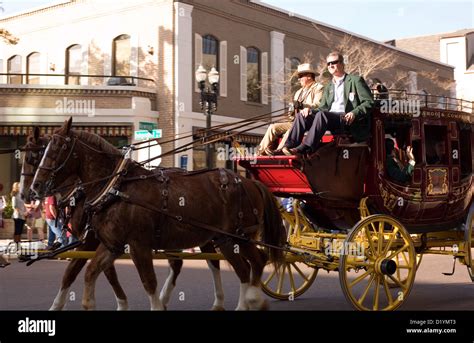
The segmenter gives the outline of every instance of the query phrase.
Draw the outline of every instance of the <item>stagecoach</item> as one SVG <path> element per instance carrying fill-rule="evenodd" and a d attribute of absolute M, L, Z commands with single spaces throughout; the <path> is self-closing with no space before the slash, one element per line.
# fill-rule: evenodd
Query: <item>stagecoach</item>
<path fill-rule="evenodd" d="M 473 110 L 471 102 L 434 96 L 399 93 L 391 95 L 390 104 L 385 100 L 378 99 L 372 115 L 371 138 L 367 142 L 353 143 L 348 136 L 326 133 L 322 146 L 313 156 L 264 156 L 253 159 L 241 158 L 238 162 L 254 178 L 264 183 L 282 202 L 280 209 L 287 231 L 287 249 L 286 262 L 277 271 L 269 267 L 261 285 L 265 293 L 277 299 L 291 300 L 305 292 L 315 280 L 319 270 L 338 271 L 341 286 L 348 301 L 358 310 L 395 310 L 406 300 L 414 282 L 415 274 L 424 254 L 437 254 L 451 256 L 466 266 L 473 282 L 474 274 L 471 251 L 474 208 L 472 201 L 472 151 L 474 142 L 472 131 Z M 385 144 L 386 137 L 394 138 L 402 153 L 405 146 L 413 146 L 416 163 L 410 182 L 400 183 L 390 179 L 387 174 Z M 405 106 L 393 106 L 393 100 L 403 104 L 409 102 L 419 105 L 412 108 Z M 435 145 L 440 142 L 444 150 L 436 159 Z"/>
<path fill-rule="evenodd" d="M 224 169 L 192 172 L 163 168 L 147 171 L 128 159 L 100 138 L 84 133 L 70 131 L 71 119 L 50 139 L 46 137 L 39 138 L 38 129 L 27 147 L 23 168 L 29 164 L 29 172 L 23 170 L 22 177 L 39 190 L 43 186 L 51 187 L 60 173 L 66 185 L 71 171 L 77 169 L 77 160 L 82 161 L 89 152 L 97 153 L 93 162 L 105 169 L 97 176 L 97 168 L 89 168 L 81 186 L 104 181 L 104 187 L 90 187 L 98 195 L 82 205 L 103 214 L 102 225 L 110 225 L 110 218 L 101 212 L 111 206 L 121 207 L 118 215 L 133 205 L 170 219 L 175 226 L 186 225 L 193 227 L 193 234 L 207 234 L 209 240 L 225 233 L 224 244 L 241 241 L 261 244 L 274 251 L 285 250 L 285 258 L 283 264 L 269 264 L 261 284 L 263 291 L 275 299 L 291 300 L 303 294 L 315 280 L 319 270 L 338 271 L 341 285 L 347 299 L 357 310 L 396 310 L 407 299 L 414 282 L 416 271 L 424 254 L 448 255 L 467 266 L 470 277 L 474 282 L 474 274 L 471 250 L 474 209 L 472 202 L 472 153 L 474 142 L 472 131 L 473 110 L 472 103 L 426 95 L 399 94 L 391 94 L 390 100 L 378 99 L 372 115 L 372 130 L 370 139 L 365 142 L 353 142 L 348 135 L 327 133 L 323 138 L 321 147 L 311 156 L 281 156 L 240 158 L 236 160 L 253 178 L 263 183 L 266 187 Z M 177 198 L 190 190 L 181 184 L 205 174 L 210 175 L 206 182 L 193 182 L 193 186 L 212 183 L 212 188 L 191 194 L 207 194 L 224 212 L 233 209 L 229 216 L 219 217 L 193 218 L 188 212 L 180 214 Z M 402 161 L 404 147 L 412 145 L 416 162 L 411 180 L 405 184 L 392 180 L 387 174 L 385 143 L 387 136 L 396 139 Z M 273 242 L 256 242 L 235 229 L 228 221 L 238 214 L 236 221 L 255 233 L 255 227 L 266 227 L 264 236 L 273 237 Z M 162 207 L 151 206 L 136 197 L 137 182 L 149 182 L 143 192 L 150 197 L 150 205 L 159 193 Z M 209 259 L 242 259 L 232 251 L 224 251 L 220 245 L 222 254 L 198 255 Z M 52 308 L 61 309 L 70 283 L 66 282 L 62 288 Z M 123 246 L 119 244 L 100 250 L 101 255 L 113 253 L 116 259 Z M 229 225 L 227 233 L 217 226 L 223 223 L 206 224 L 206 220 L 222 219 Z M 244 246 L 256 253 L 245 258 L 258 266 L 262 259 L 248 244 Z M 197 258 L 188 254 L 165 252 L 164 258 Z M 104 243 L 113 244 L 119 228 L 112 223 L 109 229 L 114 233 Z M 37 167 L 45 175 L 37 186 L 32 178 Z M 110 278 L 118 299 L 123 292 L 116 278 Z M 79 251 L 67 257 L 82 258 L 98 257 L 92 252 L 83 256 Z M 96 239 L 90 247 L 82 246 L 82 250 L 93 250 L 100 244 Z M 273 204 L 272 194 L 281 200 L 279 209 Z M 250 271 L 244 262 L 241 274 L 245 277 Z M 76 208 L 71 216 L 77 213 L 82 226 L 82 212 Z M 286 242 L 280 221 L 282 217 L 286 230 Z M 37 259 L 57 256 L 59 250 Z M 43 163 L 47 157 L 48 164 L 38 167 L 43 153 Z M 179 185 L 179 192 L 167 189 Z M 90 306 L 92 298 L 87 298 L 85 307 Z M 401 106 L 392 106 L 394 101 L 400 101 Z M 45 144 L 53 145 L 51 149 L 44 150 Z M 417 106 L 403 106 L 404 101 Z M 111 155 L 112 163 L 103 158 Z M 260 211 L 253 207 L 259 201 Z M 259 274 L 256 282 L 254 288 L 260 284 Z M 172 246 L 176 250 L 185 246 Z M 244 195 L 249 201 L 242 201 Z"/>

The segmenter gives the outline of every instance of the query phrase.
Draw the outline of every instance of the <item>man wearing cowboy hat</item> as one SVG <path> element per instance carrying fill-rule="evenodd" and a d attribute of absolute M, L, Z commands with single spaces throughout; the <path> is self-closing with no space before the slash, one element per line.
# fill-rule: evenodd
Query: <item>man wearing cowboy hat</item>
<path fill-rule="evenodd" d="M 372 93 L 362 77 L 345 73 L 343 56 L 338 52 L 331 52 L 327 57 L 327 67 L 329 72 L 333 77 L 332 81 L 325 87 L 323 97 L 318 111 L 313 111 L 309 114 L 303 112 L 295 118 L 295 122 L 289 133 L 289 137 L 282 150 L 286 155 L 290 155 L 310 153 L 316 150 L 322 137 L 327 129 L 334 133 L 344 131 L 349 132 L 355 141 L 363 141 L 368 138 L 370 131 L 370 114 L 374 104 Z M 304 142 L 301 142 L 306 131 L 308 132 Z"/>
<path fill-rule="evenodd" d="M 260 144 L 258 151 L 258 155 L 274 155 L 275 151 L 273 150 L 279 137 L 283 137 L 282 138 L 277 150 L 281 150 L 288 136 L 289 131 L 295 118 L 295 113 L 300 111 L 306 113 L 306 116 L 312 110 L 318 108 L 322 95 L 323 85 L 322 85 L 314 80 L 319 74 L 309 63 L 299 64 L 297 71 L 301 87 L 294 95 L 294 110 L 289 112 L 285 122 L 279 122 L 271 124 Z"/>

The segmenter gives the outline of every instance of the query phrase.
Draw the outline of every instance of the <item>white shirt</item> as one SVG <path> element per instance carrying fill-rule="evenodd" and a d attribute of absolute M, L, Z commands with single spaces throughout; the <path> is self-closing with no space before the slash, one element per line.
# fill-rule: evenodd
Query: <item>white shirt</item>
<path fill-rule="evenodd" d="M 334 77 L 332 81 L 334 86 L 334 100 L 331 106 L 330 111 L 330 112 L 341 113 L 345 113 L 344 91 L 344 82 L 346 75 L 345 73 L 344 76 L 338 80 L 334 79 Z"/>
<path fill-rule="evenodd" d="M 13 218 L 16 219 L 25 219 L 27 211 L 24 201 L 21 198 L 19 193 L 12 197 L 12 206 L 14 209 Z"/>

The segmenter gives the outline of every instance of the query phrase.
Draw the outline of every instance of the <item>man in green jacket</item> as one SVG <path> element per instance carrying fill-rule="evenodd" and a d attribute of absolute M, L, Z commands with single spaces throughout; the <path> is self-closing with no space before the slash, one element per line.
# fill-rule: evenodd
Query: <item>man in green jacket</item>
<path fill-rule="evenodd" d="M 331 52 L 327 57 L 327 64 L 328 70 L 333 77 L 332 81 L 326 86 L 324 92 L 319 109 L 308 114 L 304 113 L 299 113 L 296 118 L 284 148 L 282 149 L 285 154 L 290 155 L 301 153 L 310 153 L 316 149 L 325 131 L 329 130 L 334 133 L 345 132 L 350 133 L 355 141 L 364 141 L 369 137 L 370 131 L 370 114 L 374 104 L 372 93 L 362 77 L 345 73 L 343 57 L 339 52 Z M 304 143 L 301 142 L 306 131 L 308 131 Z"/>
<path fill-rule="evenodd" d="M 393 140 L 389 138 L 385 138 L 386 160 L 386 168 L 388 176 L 393 180 L 403 183 L 408 183 L 411 179 L 413 172 L 415 164 L 415 160 L 412 149 L 409 145 L 406 150 L 407 156 L 409 160 L 408 164 L 405 167 L 403 164 L 398 158 L 396 153 L 395 144 Z"/>

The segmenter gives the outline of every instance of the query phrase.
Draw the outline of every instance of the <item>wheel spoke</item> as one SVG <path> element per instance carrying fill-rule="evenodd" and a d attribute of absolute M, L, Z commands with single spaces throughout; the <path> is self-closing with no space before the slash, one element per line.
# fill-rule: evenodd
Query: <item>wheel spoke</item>
<path fill-rule="evenodd" d="M 369 245 L 370 250 L 371 252 L 371 256 L 374 256 L 375 254 L 375 248 L 373 244 L 372 236 L 370 232 L 370 230 L 368 226 L 367 226 L 363 228 L 365 232 Z"/>
<path fill-rule="evenodd" d="M 293 262 L 291 264 L 293 267 L 298 273 L 305 281 L 306 282 L 310 281 L 309 280 L 309 279 L 300 269 L 296 264 L 297 263 Z"/>
<path fill-rule="evenodd" d="M 409 248 L 409 244 L 408 243 L 406 244 L 401 248 L 393 253 L 388 257 L 386 258 L 389 260 L 393 259 L 396 256 L 408 248 Z"/>
<path fill-rule="evenodd" d="M 406 265 L 402 265 L 404 266 L 399 266 L 398 265 L 397 270 L 399 269 L 403 269 L 412 270 L 413 268 L 412 266 Z"/>
<path fill-rule="evenodd" d="M 396 227 L 390 235 L 390 238 L 388 242 L 383 251 L 382 256 L 385 256 L 388 252 L 390 248 L 393 243 L 395 236 L 398 231 L 398 227 L 397 229 Z"/>
<path fill-rule="evenodd" d="M 390 306 L 393 302 L 393 299 L 390 291 L 388 283 L 384 275 L 383 280 L 384 289 Z"/>
<path fill-rule="evenodd" d="M 277 293 L 281 294 L 282 293 L 282 289 L 285 276 L 285 272 L 287 265 L 285 262 L 283 265 L 281 276 L 280 274 L 277 287 Z"/>
<path fill-rule="evenodd" d="M 406 286 L 402 283 L 401 282 L 401 281 L 395 278 L 391 275 L 388 275 L 389 278 L 396 284 L 401 288 L 405 290 L 406 288 Z"/>
<path fill-rule="evenodd" d="M 373 274 L 372 274 L 367 286 L 365 289 L 364 293 L 362 295 L 358 300 L 358 303 L 362 306 L 363 306 L 363 302 L 365 299 L 371 286 L 373 282 L 375 277 L 375 273 Z"/>
<path fill-rule="evenodd" d="M 408 259 L 407 258 L 405 254 L 407 252 L 402 252 L 402 256 L 407 266 L 408 265 L 409 265 Z"/>
<path fill-rule="evenodd" d="M 293 295 L 296 291 L 296 288 L 293 276 L 291 269 L 291 265 L 289 264 L 287 265 L 288 269 L 288 272 L 290 283 L 291 290 L 293 291 Z"/>
<path fill-rule="evenodd" d="M 377 248 L 377 252 L 378 256 L 380 256 L 382 249 L 383 240 L 384 240 L 383 234 L 384 226 L 384 222 L 382 221 L 380 221 L 378 227 L 378 237 Z"/>
<path fill-rule="evenodd" d="M 273 278 L 277 273 L 277 269 L 273 269 L 272 273 L 269 276 L 263 283 L 266 287 L 268 284 Z"/>
<path fill-rule="evenodd" d="M 349 284 L 349 288 L 351 288 L 361 281 L 365 278 L 371 273 L 372 269 L 370 269 L 365 272 L 365 273 L 358 277 Z"/>
<path fill-rule="evenodd" d="M 373 308 L 374 310 L 378 310 L 379 297 L 380 279 L 381 276 L 377 274 L 375 282 L 375 287 L 373 303 Z"/>

